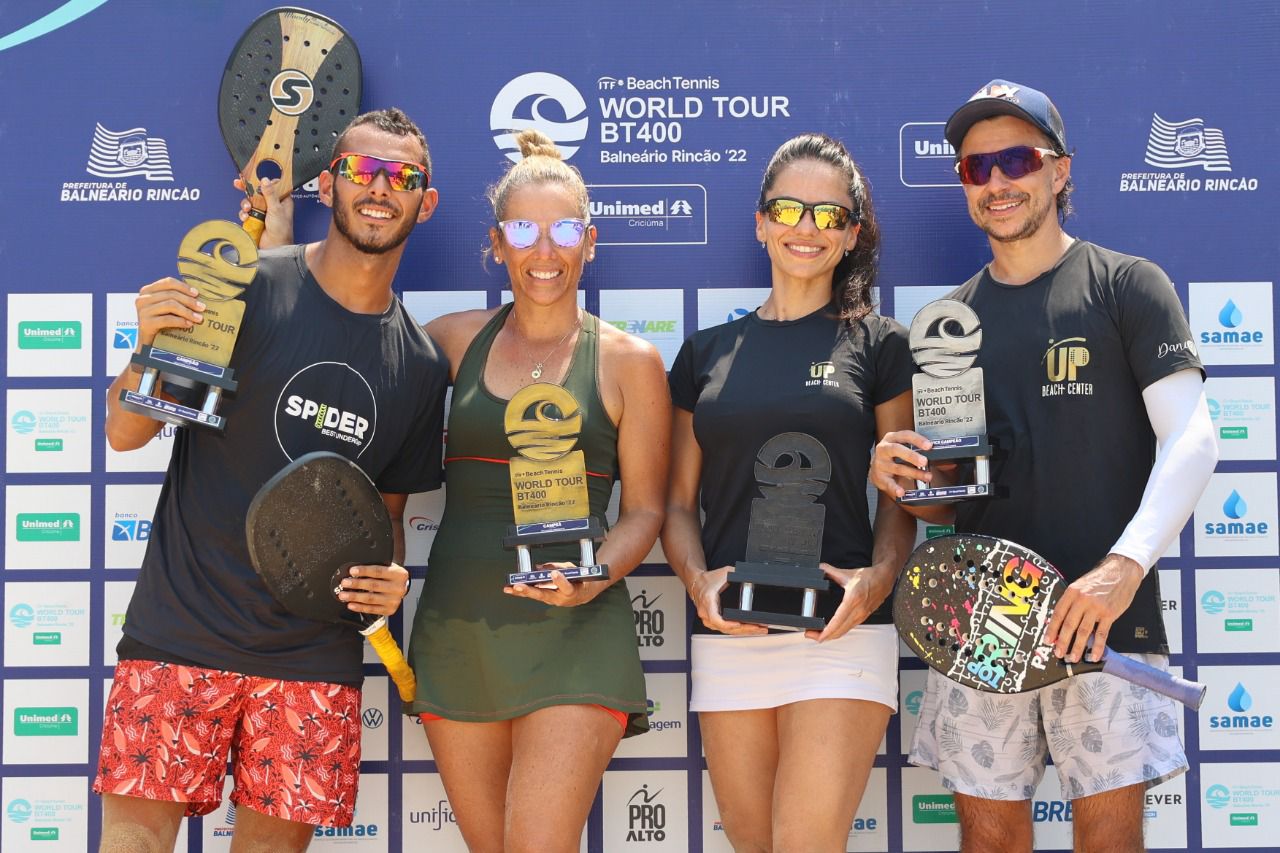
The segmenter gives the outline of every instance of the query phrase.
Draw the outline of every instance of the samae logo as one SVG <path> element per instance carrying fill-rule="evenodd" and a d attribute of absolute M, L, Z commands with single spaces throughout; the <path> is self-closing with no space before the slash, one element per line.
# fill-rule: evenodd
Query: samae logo
<path fill-rule="evenodd" d="M 1264 535 L 1268 534 L 1269 526 L 1266 521 L 1244 521 L 1248 511 L 1248 505 L 1239 492 L 1234 489 L 1222 505 L 1222 512 L 1229 521 L 1205 522 L 1204 526 L 1205 534 L 1211 536 L 1243 536 Z"/>
<path fill-rule="evenodd" d="M 1266 714 L 1248 714 L 1254 704 L 1254 700 L 1241 681 L 1237 683 L 1227 699 L 1227 705 L 1233 714 L 1213 715 L 1209 717 L 1209 729 L 1272 729 L 1274 724 L 1273 716 Z"/>

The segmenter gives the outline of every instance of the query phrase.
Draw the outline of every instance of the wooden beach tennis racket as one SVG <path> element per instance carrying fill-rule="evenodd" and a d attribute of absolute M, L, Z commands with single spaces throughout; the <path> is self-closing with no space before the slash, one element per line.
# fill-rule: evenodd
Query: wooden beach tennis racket
<path fill-rule="evenodd" d="M 395 682 L 402 700 L 412 701 L 416 692 L 416 679 L 386 623 L 386 617 L 354 612 L 337 598 L 341 582 L 355 565 L 391 565 L 394 545 L 390 516 L 379 492 L 363 471 L 348 459 L 332 452 L 316 452 L 299 457 L 264 484 L 252 500 L 246 520 L 246 535 L 252 564 L 274 597 L 291 613 L 309 619 L 352 626 L 368 639 Z"/>
<path fill-rule="evenodd" d="M 243 225 L 257 243 L 264 228 L 266 203 L 259 189 L 260 177 L 278 178 L 281 199 L 316 176 L 327 167 L 335 138 L 359 112 L 362 74 L 359 52 L 349 34 L 329 17 L 295 7 L 279 7 L 263 13 L 243 34 L 226 63 L 218 99 L 218 119 L 223 139 L 243 181 L 253 209 Z"/>
<path fill-rule="evenodd" d="M 1054 607 L 1066 591 L 1067 582 L 1054 566 L 1033 551 L 1007 540 L 977 535 L 948 535 L 924 541 L 912 554 L 899 576 L 894 593 L 894 622 L 903 641 L 930 667 L 963 685 L 994 693 L 1017 693 L 1037 689 L 1075 675 L 1101 671 L 1175 699 L 1193 710 L 1200 708 L 1206 688 L 1105 648 L 1101 661 L 1070 664 L 1054 656 L 1052 647 L 1043 638 Z"/>

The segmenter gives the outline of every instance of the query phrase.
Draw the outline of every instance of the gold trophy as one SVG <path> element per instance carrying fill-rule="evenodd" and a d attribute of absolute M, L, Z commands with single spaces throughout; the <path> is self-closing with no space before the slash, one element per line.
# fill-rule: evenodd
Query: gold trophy
<path fill-rule="evenodd" d="M 167 329 L 159 333 L 151 345 L 143 346 L 130 360 L 143 370 L 138 390 L 121 392 L 120 405 L 130 411 L 179 426 L 196 425 L 221 432 L 225 426 L 225 418 L 215 413 L 223 393 L 232 392 L 238 387 L 229 364 L 245 310 L 245 303 L 237 298 L 256 276 L 258 250 L 252 238 L 236 223 L 211 219 L 196 226 L 183 237 L 178 254 L 178 271 L 183 281 L 198 291 L 198 298 L 206 305 L 202 322 L 189 329 Z M 165 381 L 189 388 L 205 388 L 203 403 L 198 410 L 154 395 L 159 383 Z"/>
<path fill-rule="evenodd" d="M 503 547 L 516 550 L 519 571 L 508 575 L 508 584 L 548 584 L 553 570 L 534 569 L 529 547 L 542 546 L 578 541 L 580 548 L 580 565 L 559 570 L 571 583 L 608 578 L 608 566 L 595 563 L 594 542 L 605 538 L 603 522 L 590 515 L 584 452 L 575 449 L 582 426 L 582 412 L 576 399 L 562 386 L 537 382 L 518 391 L 507 404 L 503 428 L 517 456 L 512 457 L 509 464 L 514 521 L 503 540 Z"/>

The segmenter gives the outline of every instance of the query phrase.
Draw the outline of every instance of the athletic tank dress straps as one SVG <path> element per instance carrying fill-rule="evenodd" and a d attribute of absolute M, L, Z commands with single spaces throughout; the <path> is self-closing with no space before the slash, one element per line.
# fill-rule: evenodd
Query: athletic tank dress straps
<path fill-rule="evenodd" d="M 415 701 L 405 704 L 406 714 L 431 713 L 451 720 L 485 722 L 511 719 L 551 705 L 596 704 L 628 714 L 627 736 L 647 729 L 645 681 L 639 658 L 630 599 L 624 583 L 615 584 L 585 606 L 561 608 L 504 594 L 507 573 L 517 570 L 515 552 L 502 548 L 502 539 L 513 519 L 508 461 L 515 453 L 502 428 L 507 401 L 493 395 L 483 383 L 490 349 L 512 309 L 510 303 L 497 312 L 471 343 L 461 362 L 454 385 L 446 451 L 446 505 L 433 545 L 411 635 L 409 655 L 419 683 Z M 617 431 L 602 404 L 597 386 L 599 319 L 587 313 L 562 386 L 577 400 L 584 418 L 576 449 L 584 450 L 591 513 L 604 519 L 617 471 Z M 577 544 L 533 549 L 534 563 L 579 559 Z"/>

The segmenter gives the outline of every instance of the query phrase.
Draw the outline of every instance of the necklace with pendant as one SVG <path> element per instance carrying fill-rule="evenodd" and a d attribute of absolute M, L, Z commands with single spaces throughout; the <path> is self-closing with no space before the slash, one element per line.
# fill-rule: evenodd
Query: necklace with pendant
<path fill-rule="evenodd" d="M 555 354 L 570 336 L 581 327 L 581 318 L 580 313 L 576 321 L 559 341 L 540 359 L 534 359 L 521 333 L 521 342 L 527 358 L 534 363 L 530 374 L 531 378 L 536 381 L 540 379 L 544 371 L 544 364 L 551 356 Z"/>

